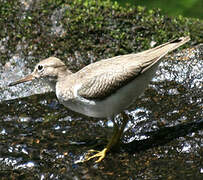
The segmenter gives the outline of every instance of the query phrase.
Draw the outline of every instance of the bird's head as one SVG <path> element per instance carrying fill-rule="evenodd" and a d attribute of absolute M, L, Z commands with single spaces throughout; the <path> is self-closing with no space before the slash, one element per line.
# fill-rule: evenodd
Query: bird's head
<path fill-rule="evenodd" d="M 47 82 L 51 87 L 51 88 L 55 89 L 55 84 L 56 86 L 57 79 L 72 72 L 68 71 L 67 66 L 59 59 L 55 57 L 50 57 L 41 61 L 35 66 L 34 71 L 30 74 L 21 79 L 16 81 L 9 84 L 9 86 L 12 86 L 29 81 L 31 81 L 35 79 L 41 79 Z"/>

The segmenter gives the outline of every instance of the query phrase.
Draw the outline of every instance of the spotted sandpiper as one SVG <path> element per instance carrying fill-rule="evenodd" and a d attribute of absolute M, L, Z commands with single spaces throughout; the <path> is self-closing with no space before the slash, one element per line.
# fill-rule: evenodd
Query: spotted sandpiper
<path fill-rule="evenodd" d="M 13 86 L 17 84 L 36 79 L 42 79 L 46 81 L 56 93 L 56 95 L 60 103 L 72 110 L 88 116 L 99 118 L 102 117 L 111 118 L 114 123 L 114 134 L 104 149 L 91 156 L 90 154 L 86 156 L 84 161 L 87 161 L 93 158 L 99 158 L 94 162 L 100 162 L 105 157 L 106 153 L 119 144 L 120 138 L 126 125 L 128 117 L 124 112 L 133 101 L 137 97 L 143 93 L 149 82 L 153 77 L 158 66 L 161 58 L 171 51 L 175 49 L 189 41 L 191 37 L 181 37 L 156 47 L 139 53 L 123 55 L 101 60 L 97 62 L 88 65 L 75 73 L 72 73 L 62 61 L 55 57 L 50 57 L 39 62 L 32 73 L 17 81 L 9 84 L 9 86 Z M 120 113 L 122 114 L 122 125 L 120 126 L 114 122 L 114 116 Z"/>

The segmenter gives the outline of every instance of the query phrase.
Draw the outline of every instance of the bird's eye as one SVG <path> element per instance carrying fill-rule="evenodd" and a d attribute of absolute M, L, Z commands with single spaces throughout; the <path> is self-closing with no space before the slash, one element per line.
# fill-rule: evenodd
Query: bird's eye
<path fill-rule="evenodd" d="M 38 65 L 38 71 L 42 71 L 43 70 L 43 66 L 42 65 Z"/>

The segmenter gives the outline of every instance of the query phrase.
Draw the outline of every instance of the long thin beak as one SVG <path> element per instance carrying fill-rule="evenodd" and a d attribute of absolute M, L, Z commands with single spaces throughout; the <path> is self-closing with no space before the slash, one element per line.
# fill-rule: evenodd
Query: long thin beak
<path fill-rule="evenodd" d="M 8 86 L 12 86 L 22 83 L 29 81 L 31 81 L 35 79 L 35 77 L 31 74 L 29 75 L 28 75 L 25 77 L 21 79 L 16 81 L 9 84 Z"/>

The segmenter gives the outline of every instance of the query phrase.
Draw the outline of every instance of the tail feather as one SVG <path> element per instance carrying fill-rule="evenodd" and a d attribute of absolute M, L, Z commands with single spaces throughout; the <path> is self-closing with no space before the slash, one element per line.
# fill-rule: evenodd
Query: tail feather
<path fill-rule="evenodd" d="M 145 54 L 152 53 L 152 52 L 157 54 L 158 50 L 160 55 L 162 54 L 166 54 L 172 51 L 181 46 L 190 40 L 190 37 L 188 36 L 185 37 L 181 37 L 176 39 L 174 39 L 166 43 L 160 45 L 154 48 L 138 53 L 138 54 L 142 55 L 140 54 Z"/>
<path fill-rule="evenodd" d="M 139 55 L 146 54 L 143 56 L 145 56 L 149 57 L 150 55 L 149 61 L 146 61 L 146 64 L 150 64 L 150 65 L 143 69 L 142 72 L 142 73 L 144 72 L 155 64 L 163 57 L 170 52 L 176 49 L 184 44 L 190 40 L 190 37 L 188 36 L 186 37 L 181 37 L 177 39 L 172 40 L 166 43 L 160 45 L 154 48 L 144 51 L 140 53 L 138 53 Z M 151 65 L 150 63 L 151 61 Z"/>

